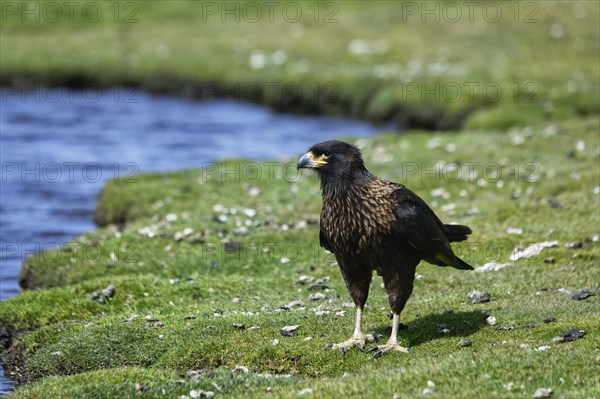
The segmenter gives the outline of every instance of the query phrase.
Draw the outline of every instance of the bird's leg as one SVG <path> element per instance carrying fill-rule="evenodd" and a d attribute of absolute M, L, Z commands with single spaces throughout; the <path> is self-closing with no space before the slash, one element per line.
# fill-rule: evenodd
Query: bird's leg
<path fill-rule="evenodd" d="M 374 357 L 380 356 L 385 353 L 392 351 L 398 351 L 410 354 L 413 352 L 408 348 L 402 347 L 398 342 L 397 336 L 399 327 L 399 323 L 400 315 L 393 312 L 392 329 L 391 335 L 388 341 L 385 345 L 380 345 L 371 349 L 367 352 L 375 352 Z"/>
<path fill-rule="evenodd" d="M 340 349 L 343 355 L 349 350 L 356 346 L 363 352 L 366 343 L 378 342 L 381 336 L 377 334 L 364 334 L 362 331 L 362 320 L 363 308 L 357 305 L 356 310 L 356 319 L 354 332 L 352 337 L 345 341 L 338 344 L 330 344 L 325 347 L 325 349 Z"/>

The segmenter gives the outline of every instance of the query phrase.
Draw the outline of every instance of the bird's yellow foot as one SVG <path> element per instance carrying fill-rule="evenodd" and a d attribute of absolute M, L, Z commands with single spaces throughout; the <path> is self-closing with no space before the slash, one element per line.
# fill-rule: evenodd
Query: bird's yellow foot
<path fill-rule="evenodd" d="M 365 351 L 365 345 L 368 343 L 379 342 L 381 335 L 379 334 L 365 334 L 367 335 L 355 336 L 345 341 L 338 344 L 329 344 L 323 349 L 339 349 L 343 357 L 345 353 L 354 347 L 356 347 L 363 352 Z"/>
<path fill-rule="evenodd" d="M 387 344 L 374 347 L 368 350 L 368 352 L 375 352 L 372 358 L 376 358 L 384 354 L 393 351 L 397 351 L 413 355 L 412 349 L 403 347 L 397 343 L 387 343 Z"/>

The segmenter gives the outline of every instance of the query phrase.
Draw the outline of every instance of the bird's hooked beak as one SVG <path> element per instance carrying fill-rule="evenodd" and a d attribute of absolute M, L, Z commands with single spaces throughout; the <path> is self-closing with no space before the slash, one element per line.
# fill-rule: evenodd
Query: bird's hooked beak
<path fill-rule="evenodd" d="M 312 151 L 311 151 L 303 155 L 298 161 L 297 165 L 297 169 L 306 168 L 318 168 L 322 166 L 327 164 L 323 156 L 316 158 Z"/>

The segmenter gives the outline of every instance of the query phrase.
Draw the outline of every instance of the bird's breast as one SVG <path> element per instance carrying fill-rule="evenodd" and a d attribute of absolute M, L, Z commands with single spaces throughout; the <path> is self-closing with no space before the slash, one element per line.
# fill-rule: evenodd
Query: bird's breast
<path fill-rule="evenodd" d="M 321 229 L 332 247 L 334 253 L 350 253 L 354 254 L 365 253 L 370 253 L 382 245 L 385 238 L 391 231 L 393 219 L 393 210 L 384 196 L 378 195 L 369 196 L 349 195 L 344 197 L 324 198 L 323 207 L 321 214 Z"/>

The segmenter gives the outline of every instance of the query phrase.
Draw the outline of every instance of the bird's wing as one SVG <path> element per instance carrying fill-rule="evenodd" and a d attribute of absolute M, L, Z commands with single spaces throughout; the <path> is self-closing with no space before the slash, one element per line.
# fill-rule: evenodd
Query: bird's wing
<path fill-rule="evenodd" d="M 320 242 L 320 246 L 327 250 L 327 251 L 332 252 L 331 246 L 328 241 L 322 229 L 320 229 L 319 234 Z"/>
<path fill-rule="evenodd" d="M 426 258 L 436 259 L 438 257 L 446 257 L 452 253 L 447 239 L 444 233 L 444 225 L 426 203 L 414 193 L 405 187 L 401 186 L 391 193 L 396 202 L 396 206 L 395 210 L 397 221 L 394 230 L 396 237 L 408 243 Z M 445 259 L 439 259 L 439 261 L 445 261 Z"/>

